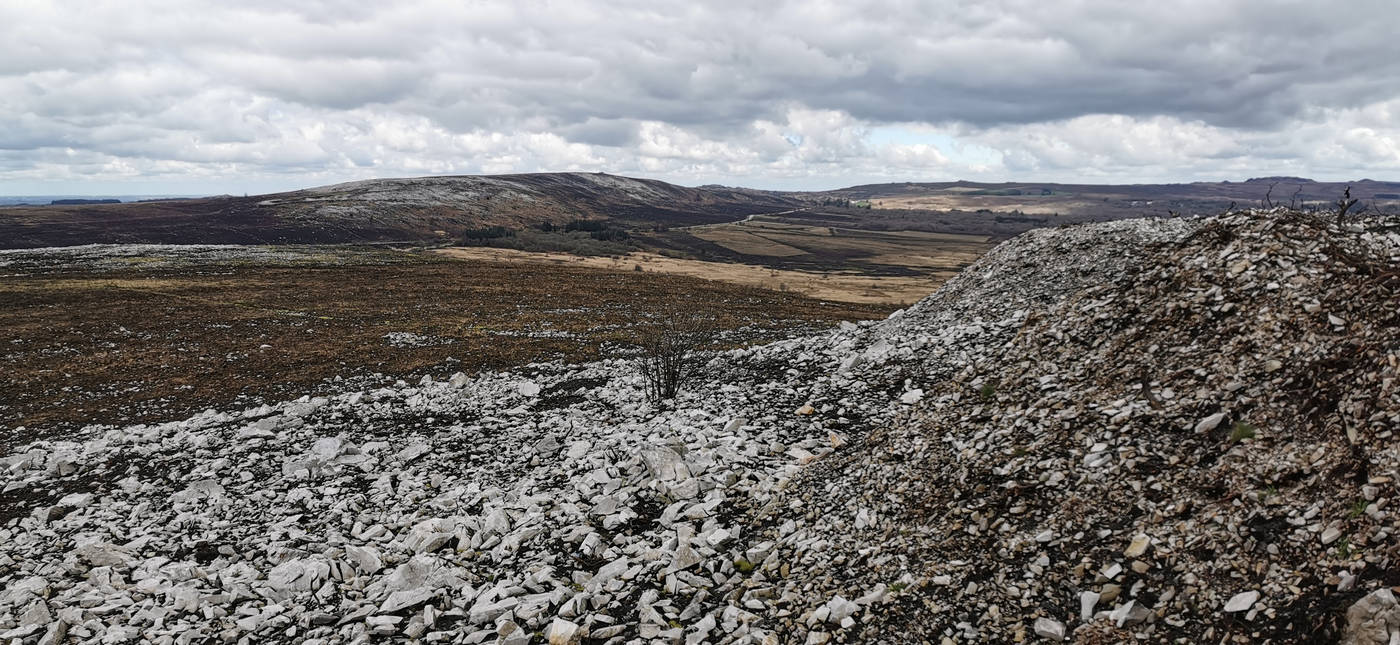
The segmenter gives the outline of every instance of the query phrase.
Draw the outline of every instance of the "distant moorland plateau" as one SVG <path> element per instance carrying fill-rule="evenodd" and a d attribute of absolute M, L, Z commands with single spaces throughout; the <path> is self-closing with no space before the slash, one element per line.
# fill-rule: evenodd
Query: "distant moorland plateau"
<path fill-rule="evenodd" d="M 819 192 L 768 191 L 718 186 L 684 187 L 658 181 L 592 173 L 542 173 L 534 174 L 366 180 L 283 193 L 242 197 L 226 196 L 117 203 L 0 206 L 0 248 L 26 248 L 97 243 L 230 243 L 273 244 L 397 242 L 444 243 L 492 226 L 516 231 L 583 220 L 603 221 L 628 233 L 669 232 L 681 227 L 733 223 L 752 217 L 773 221 L 866 230 L 904 230 L 979 235 L 1002 239 L 1038 226 L 1151 215 L 1215 213 L 1230 207 L 1331 204 L 1347 189 L 1366 206 L 1380 208 L 1400 203 L 1400 181 L 1318 182 L 1296 177 L 1267 177 L 1238 182 L 1120 185 L 950 182 L 872 184 Z M 723 250 L 683 237 L 664 235 L 643 240 L 655 246 L 722 256 L 751 255 L 752 245 L 719 245 Z"/>

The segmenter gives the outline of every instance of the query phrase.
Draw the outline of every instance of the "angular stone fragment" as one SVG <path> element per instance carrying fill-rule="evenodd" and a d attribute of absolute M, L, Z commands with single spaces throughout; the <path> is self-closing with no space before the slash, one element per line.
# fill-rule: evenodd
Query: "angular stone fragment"
<path fill-rule="evenodd" d="M 395 459 L 401 463 L 406 464 L 411 463 L 423 455 L 433 450 L 428 444 L 419 442 L 406 447 L 400 451 L 395 455 Z"/>
<path fill-rule="evenodd" d="M 123 566 L 131 561 L 131 554 L 124 549 L 115 545 L 101 542 L 93 542 L 80 545 L 73 551 L 81 560 L 93 566 Z"/>
<path fill-rule="evenodd" d="M 1043 638 L 1058 642 L 1064 640 L 1065 636 L 1065 625 L 1062 623 L 1053 619 L 1045 617 L 1041 617 L 1036 620 L 1033 626 L 1035 634 Z"/>
<path fill-rule="evenodd" d="M 58 645 L 66 640 L 68 628 L 68 623 L 64 621 L 59 621 L 50 623 L 45 633 L 39 640 L 37 645 Z"/>
<path fill-rule="evenodd" d="M 1226 413 L 1220 412 L 1208 416 L 1200 420 L 1194 427 L 1194 432 L 1199 434 L 1209 432 L 1217 428 L 1226 417 Z"/>
<path fill-rule="evenodd" d="M 217 480 L 209 479 L 194 482 L 187 486 L 183 491 L 172 496 L 172 499 L 179 501 L 186 501 L 205 498 L 210 499 L 216 499 L 225 496 L 225 489 Z"/>
<path fill-rule="evenodd" d="M 1083 591 L 1079 595 L 1081 607 L 1080 614 L 1080 619 L 1086 622 L 1092 619 L 1095 608 L 1100 599 L 1100 594 L 1092 591 Z"/>
<path fill-rule="evenodd" d="M 577 645 L 588 634 L 588 630 L 570 621 L 555 617 L 551 623 L 545 635 L 549 645 Z"/>
<path fill-rule="evenodd" d="M 420 588 L 416 589 L 392 592 L 389 596 L 381 605 L 379 609 L 380 613 L 392 613 L 422 604 L 434 596 L 434 592 L 430 589 Z"/>
<path fill-rule="evenodd" d="M 859 606 L 855 603 L 848 600 L 837 594 L 825 605 L 828 610 L 828 621 L 838 623 L 859 611 Z"/>
<path fill-rule="evenodd" d="M 36 600 L 19 618 L 20 624 L 24 626 L 40 626 L 47 625 L 53 621 L 53 617 L 46 602 L 42 600 Z"/>
<path fill-rule="evenodd" d="M 674 572 L 684 570 L 703 562 L 703 558 L 691 547 L 687 545 L 679 545 L 676 550 L 667 572 Z"/>
<path fill-rule="evenodd" d="M 1148 536 L 1144 535 L 1136 535 L 1129 545 L 1124 551 L 1124 556 L 1130 558 L 1137 558 L 1142 556 L 1146 551 L 1150 544 L 1150 540 Z"/>
<path fill-rule="evenodd" d="M 1352 604 L 1346 612 L 1346 625 L 1341 641 L 1341 645 L 1390 645 L 1400 641 L 1400 605 L 1391 590 L 1386 587 L 1374 591 Z"/>
<path fill-rule="evenodd" d="M 605 565 L 598 570 L 588 584 L 588 588 L 596 589 L 625 572 L 630 567 L 628 558 L 624 556 Z"/>
<path fill-rule="evenodd" d="M 382 562 L 377 552 L 374 547 L 350 545 L 346 547 L 345 551 L 347 556 L 361 572 L 368 574 L 373 574 L 379 571 L 383 566 Z"/>
<path fill-rule="evenodd" d="M 1134 600 L 1130 600 L 1116 608 L 1110 613 L 1110 619 L 1117 627 L 1130 627 L 1142 623 L 1152 616 L 1152 611 L 1147 607 L 1143 606 Z"/>
<path fill-rule="evenodd" d="M 1227 613 L 1233 613 L 1245 611 L 1251 608 L 1260 596 L 1258 591 L 1251 590 L 1236 594 L 1229 599 L 1225 605 L 1223 611 Z"/>
<path fill-rule="evenodd" d="M 681 479 L 691 476 L 682 456 L 670 449 L 662 447 L 649 449 L 642 452 L 642 457 L 652 475 L 658 479 L 665 480 L 672 480 Z"/>
<path fill-rule="evenodd" d="M 272 569 L 267 576 L 267 585 L 274 590 L 285 592 L 298 592 L 311 591 L 327 578 L 331 568 L 324 562 L 306 559 L 298 559 L 285 562 Z"/>

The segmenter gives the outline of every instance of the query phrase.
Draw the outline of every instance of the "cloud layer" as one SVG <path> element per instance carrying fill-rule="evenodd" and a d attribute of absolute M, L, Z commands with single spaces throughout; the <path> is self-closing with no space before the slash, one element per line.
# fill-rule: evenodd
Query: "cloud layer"
<path fill-rule="evenodd" d="M 1335 179 L 1400 176 L 1400 59 L 1394 41 L 1400 19 L 1390 0 L 1351 0 L 1342 5 L 1254 0 L 1161 3 L 1001 1 L 742 2 L 600 1 L 217 2 L 135 0 L 121 3 L 55 2 L 0 4 L 0 193 L 32 193 L 63 188 L 258 191 L 375 176 L 580 170 L 639 174 L 688 183 L 717 182 L 765 187 L 834 187 L 872 181 L 971 179 L 1134 181 L 1213 179 L 1284 173 Z"/>

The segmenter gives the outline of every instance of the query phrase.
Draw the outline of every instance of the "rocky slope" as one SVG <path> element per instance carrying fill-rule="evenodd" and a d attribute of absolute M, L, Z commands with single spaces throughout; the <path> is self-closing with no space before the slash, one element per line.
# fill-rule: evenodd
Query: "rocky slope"
<path fill-rule="evenodd" d="M 801 203 L 773 193 L 716 187 L 688 188 L 659 181 L 595 173 L 540 173 L 519 175 L 457 176 L 367 180 L 266 196 L 258 201 L 258 206 L 277 210 L 283 217 L 333 224 L 354 224 L 386 216 L 430 218 L 446 214 L 474 219 L 485 225 L 535 225 L 547 220 L 560 225 L 575 218 L 608 217 L 665 225 L 709 223 L 738 220 L 750 214 L 794 208 Z"/>
<path fill-rule="evenodd" d="M 735 221 L 756 213 L 780 212 L 798 207 L 803 202 L 777 193 L 727 188 L 688 188 L 659 181 L 593 173 L 541 173 L 516 175 L 434 177 L 369 180 L 255 197 L 223 197 L 126 204 L 2 208 L 0 212 L 0 248 L 27 248 L 101 243 L 280 244 L 441 241 L 454 239 L 467 230 L 495 226 L 530 228 L 546 222 L 562 224 L 575 219 L 610 218 L 633 226 L 680 226 Z"/>
<path fill-rule="evenodd" d="M 1400 584 L 1395 535 L 1400 519 L 1392 508 L 1400 455 L 1393 433 L 1400 425 L 1400 239 L 1394 222 L 1341 227 L 1315 216 L 1277 212 L 1197 221 L 1143 222 L 1034 234 L 1008 245 L 877 335 L 906 355 L 924 395 L 910 413 L 870 434 L 859 448 L 836 455 L 802 474 L 771 510 L 772 524 L 802 512 L 807 520 L 776 549 L 782 559 L 809 558 L 810 544 L 844 567 L 809 567 L 787 584 L 810 590 L 808 598 L 862 593 L 874 579 L 908 585 L 893 607 L 871 614 L 842 641 L 899 633 L 931 639 L 1006 641 L 1045 636 L 1083 641 L 1323 642 L 1335 637 L 1346 605 L 1372 590 Z M 962 341 L 928 340 L 925 329 L 971 318 L 978 335 Z M 794 607 L 792 630 L 822 629 L 820 604 Z M 1030 288 L 1032 299 L 1006 292 L 1028 285 L 1007 275 L 1034 270 L 1048 281 Z M 1156 242 L 1140 247 L 1117 236 L 1150 232 Z"/>
<path fill-rule="evenodd" d="M 34 443 L 0 459 L 0 638 L 35 642 L 352 641 L 366 637 L 434 642 L 1003 642 L 1016 640 L 1296 642 L 1339 635 L 1347 607 L 1385 643 L 1395 609 L 1397 513 L 1392 508 L 1400 456 L 1392 433 L 1400 425 L 1399 234 L 1394 219 L 1348 222 L 1279 211 L 1187 220 L 1137 220 L 1028 233 L 997 248 L 933 296 L 889 320 L 713 356 L 706 378 L 662 411 L 641 403 L 641 384 L 627 362 L 557 365 L 364 391 L 347 381 L 344 394 L 151 426 L 93 429 L 64 441 Z"/>

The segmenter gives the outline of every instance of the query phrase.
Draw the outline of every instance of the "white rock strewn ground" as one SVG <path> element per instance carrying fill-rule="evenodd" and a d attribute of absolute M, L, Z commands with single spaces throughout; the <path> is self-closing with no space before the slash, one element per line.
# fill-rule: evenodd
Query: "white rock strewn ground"
<path fill-rule="evenodd" d="M 933 296 L 888 320 L 714 356 L 705 378 L 664 411 L 641 404 L 641 383 L 626 362 L 556 365 L 356 392 L 151 426 L 94 429 L 65 441 L 36 442 L 0 459 L 6 521 L 0 529 L 0 638 L 50 642 L 354 641 L 365 637 L 457 642 L 741 642 L 1090 640 L 1275 639 L 1324 625 L 1351 601 L 1392 582 L 1397 516 L 1390 509 L 1397 459 L 1391 428 L 1400 423 L 1393 276 L 1400 249 L 1394 221 L 1337 226 L 1314 217 L 1274 212 L 1202 220 L 1132 221 L 1029 233 L 995 250 Z M 1201 420 L 1222 413 L 1215 428 L 1196 432 Z"/>
<path fill-rule="evenodd" d="M 282 246 L 189 244 L 90 244 L 90 245 L 25 249 L 0 249 L 0 275 L 77 269 L 95 271 L 130 269 L 135 266 L 145 269 L 186 268 L 237 263 L 253 266 L 278 265 L 320 265 L 393 260 L 392 250 L 375 251 L 363 248 L 325 247 L 310 245 Z"/>

